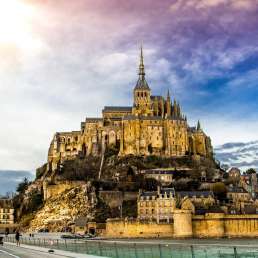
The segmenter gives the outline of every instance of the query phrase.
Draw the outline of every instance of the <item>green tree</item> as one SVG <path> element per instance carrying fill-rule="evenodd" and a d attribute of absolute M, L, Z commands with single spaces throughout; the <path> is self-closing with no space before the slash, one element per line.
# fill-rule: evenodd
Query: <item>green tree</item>
<path fill-rule="evenodd" d="M 217 198 L 217 199 L 222 200 L 226 199 L 227 189 L 224 183 L 220 182 L 218 182 L 214 184 L 213 183 L 212 190 L 214 194 Z"/>
<path fill-rule="evenodd" d="M 251 168 L 247 170 L 246 169 L 246 174 L 256 174 L 256 170 L 252 168 Z"/>
<path fill-rule="evenodd" d="M 16 189 L 17 192 L 21 194 L 22 193 L 23 193 L 27 190 L 30 183 L 26 177 L 25 177 L 22 182 L 19 183 Z"/>

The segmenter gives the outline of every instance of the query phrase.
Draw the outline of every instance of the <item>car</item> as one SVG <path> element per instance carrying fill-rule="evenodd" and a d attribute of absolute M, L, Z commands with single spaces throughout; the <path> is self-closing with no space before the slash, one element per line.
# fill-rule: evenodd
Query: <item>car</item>
<path fill-rule="evenodd" d="M 5 237 L 1 236 L 0 237 L 0 245 L 3 245 L 3 238 Z"/>
<path fill-rule="evenodd" d="M 48 233 L 49 231 L 49 229 L 47 228 L 41 228 L 43 229 L 39 229 L 38 232 L 39 233 Z"/>
<path fill-rule="evenodd" d="M 83 235 L 73 234 L 64 234 L 66 235 L 61 235 L 61 238 L 64 239 L 82 239 L 85 237 Z"/>

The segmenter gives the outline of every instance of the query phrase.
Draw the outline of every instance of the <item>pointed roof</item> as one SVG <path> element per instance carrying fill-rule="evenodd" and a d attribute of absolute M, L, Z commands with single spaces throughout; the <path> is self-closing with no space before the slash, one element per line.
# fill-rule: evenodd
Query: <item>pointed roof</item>
<path fill-rule="evenodd" d="M 135 90 L 138 89 L 150 90 L 150 89 L 147 82 L 145 78 L 145 69 L 144 65 L 143 50 L 141 45 L 140 52 L 140 59 L 139 70 L 139 74 L 138 72 L 139 77 L 135 87 Z"/>
<path fill-rule="evenodd" d="M 201 129 L 201 125 L 199 119 L 197 125 L 197 130 L 200 131 Z"/>
<path fill-rule="evenodd" d="M 167 99 L 170 99 L 170 92 L 168 88 L 167 95 Z"/>

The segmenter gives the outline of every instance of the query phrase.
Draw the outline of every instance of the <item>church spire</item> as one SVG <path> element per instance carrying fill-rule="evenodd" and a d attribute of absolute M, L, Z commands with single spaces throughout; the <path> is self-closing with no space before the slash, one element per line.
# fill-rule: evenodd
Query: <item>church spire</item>
<path fill-rule="evenodd" d="M 150 89 L 146 80 L 145 79 L 145 69 L 144 65 L 143 50 L 143 49 L 141 45 L 140 52 L 140 56 L 139 73 L 138 72 L 139 77 L 136 85 L 135 87 L 135 91 L 137 89 L 146 90 L 150 90 Z"/>
<path fill-rule="evenodd" d="M 199 120 L 198 119 L 197 127 L 197 131 L 200 131 L 201 129 L 201 125 Z"/>
<path fill-rule="evenodd" d="M 145 75 L 145 69 L 144 65 L 143 50 L 142 46 L 141 44 L 140 53 L 140 60 L 139 71 L 139 75 L 141 79 L 144 79 Z"/>

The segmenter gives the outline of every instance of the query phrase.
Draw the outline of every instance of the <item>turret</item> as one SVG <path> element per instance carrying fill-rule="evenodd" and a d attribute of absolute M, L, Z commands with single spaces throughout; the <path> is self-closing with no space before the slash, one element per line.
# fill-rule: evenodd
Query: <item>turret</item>
<path fill-rule="evenodd" d="M 166 106 L 166 111 L 167 117 L 171 116 L 171 103 L 169 89 L 167 93 Z"/>
<path fill-rule="evenodd" d="M 173 109 L 173 116 L 176 117 L 177 117 L 178 111 L 178 109 L 176 108 L 178 108 L 176 100 L 174 98 Z"/>
<path fill-rule="evenodd" d="M 179 102 L 177 105 L 177 118 L 181 118 L 181 110 Z"/>
<path fill-rule="evenodd" d="M 154 108 L 153 106 L 154 111 L 154 115 L 157 116 L 159 115 L 159 104 L 157 96 L 155 96 L 154 101 Z"/>

